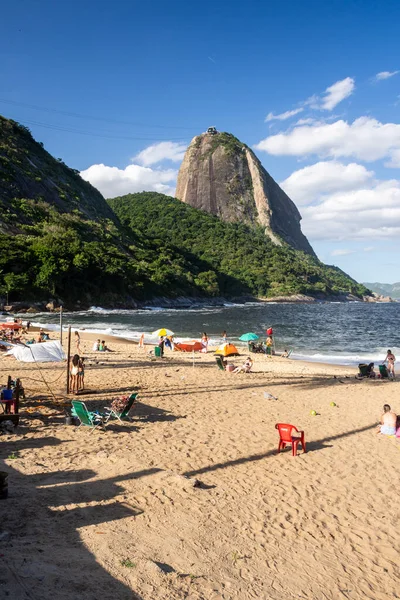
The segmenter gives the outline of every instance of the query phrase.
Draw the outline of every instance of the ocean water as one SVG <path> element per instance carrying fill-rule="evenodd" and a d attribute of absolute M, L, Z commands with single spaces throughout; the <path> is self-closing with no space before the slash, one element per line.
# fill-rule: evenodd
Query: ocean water
<path fill-rule="evenodd" d="M 265 329 L 270 326 L 274 327 L 275 344 L 278 351 L 285 349 L 292 350 L 291 358 L 347 365 L 355 365 L 361 362 L 378 362 L 383 360 L 389 347 L 400 357 L 400 303 L 380 304 L 331 302 L 310 304 L 281 304 L 250 303 L 243 305 L 228 304 L 222 307 L 209 307 L 185 309 L 172 309 L 154 308 L 135 310 L 105 310 L 98 306 L 84 312 L 64 313 L 63 319 L 64 326 L 71 325 L 73 329 L 85 329 L 91 332 L 109 334 L 137 340 L 143 332 L 147 342 L 156 342 L 151 332 L 165 326 L 175 332 L 176 341 L 199 339 L 203 331 L 207 332 L 212 344 L 219 344 L 223 330 L 227 331 L 229 341 L 246 348 L 238 339 L 243 333 L 254 332 L 265 340 Z M 40 313 L 29 317 L 33 324 L 55 330 L 59 328 L 59 314 Z"/>

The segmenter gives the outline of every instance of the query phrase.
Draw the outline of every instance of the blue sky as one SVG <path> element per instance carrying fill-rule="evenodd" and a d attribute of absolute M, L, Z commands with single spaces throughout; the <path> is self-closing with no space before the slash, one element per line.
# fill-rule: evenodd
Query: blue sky
<path fill-rule="evenodd" d="M 3 4 L 0 28 L 0 113 L 28 125 L 37 139 L 58 158 L 77 169 L 107 196 L 150 188 L 171 193 L 184 148 L 192 137 L 211 125 L 234 134 L 253 148 L 267 169 L 295 201 L 303 215 L 303 228 L 322 261 L 340 266 L 358 280 L 394 282 L 400 280 L 400 121 L 400 61 L 398 39 L 400 2 L 338 0 L 330 2 L 313 1 L 223 0 L 192 2 L 181 0 L 144 2 L 91 0 L 60 2 L 53 0 L 17 0 Z"/>

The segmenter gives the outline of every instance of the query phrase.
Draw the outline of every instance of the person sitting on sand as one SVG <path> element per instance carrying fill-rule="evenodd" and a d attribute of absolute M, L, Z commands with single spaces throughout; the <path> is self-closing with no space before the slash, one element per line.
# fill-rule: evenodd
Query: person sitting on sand
<path fill-rule="evenodd" d="M 283 358 L 289 358 L 290 354 L 290 352 L 286 349 L 285 349 L 281 356 Z"/>
<path fill-rule="evenodd" d="M 394 364 L 396 359 L 395 356 L 390 349 L 388 349 L 386 357 L 383 363 L 387 362 L 388 364 L 387 368 L 389 375 L 389 377 L 395 378 L 395 371 Z"/>
<path fill-rule="evenodd" d="M 385 404 L 383 408 L 384 412 L 381 417 L 380 424 L 377 433 L 385 435 L 396 435 L 396 427 L 397 417 L 396 413 L 392 412 L 389 404 Z"/>
<path fill-rule="evenodd" d="M 100 339 L 97 339 L 94 343 L 92 349 L 92 350 L 96 352 L 99 351 L 100 343 Z"/>
<path fill-rule="evenodd" d="M 99 350 L 106 352 L 114 352 L 114 350 L 111 350 L 106 344 L 104 340 L 102 340 L 100 346 L 99 345 Z"/>
<path fill-rule="evenodd" d="M 233 372 L 234 373 L 244 372 L 245 373 L 250 373 L 253 363 L 252 359 L 249 357 L 248 356 L 242 366 L 236 368 Z"/>
<path fill-rule="evenodd" d="M 369 363 L 366 370 L 367 376 L 367 377 L 372 378 L 376 378 L 376 373 L 374 369 L 374 363 Z"/>

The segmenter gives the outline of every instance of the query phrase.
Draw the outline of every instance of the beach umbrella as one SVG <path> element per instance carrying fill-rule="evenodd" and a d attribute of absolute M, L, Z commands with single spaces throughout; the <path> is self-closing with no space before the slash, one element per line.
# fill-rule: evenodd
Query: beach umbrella
<path fill-rule="evenodd" d="M 166 328 L 162 328 L 153 332 L 152 333 L 153 336 L 159 336 L 157 337 L 165 336 L 169 336 L 174 335 L 174 332 Z"/>
<path fill-rule="evenodd" d="M 252 341 L 259 339 L 259 336 L 253 333 L 249 332 L 242 335 L 239 339 L 239 340 L 247 342 Z"/>

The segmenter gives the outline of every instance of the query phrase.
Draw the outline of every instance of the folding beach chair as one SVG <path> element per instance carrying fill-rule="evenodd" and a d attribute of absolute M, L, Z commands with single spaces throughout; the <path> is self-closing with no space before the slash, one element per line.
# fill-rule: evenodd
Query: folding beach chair
<path fill-rule="evenodd" d="M 106 420 L 105 415 L 89 411 L 88 410 L 84 402 L 78 401 L 73 400 L 71 414 L 74 416 L 79 418 L 80 422 L 79 427 L 83 425 L 90 427 L 94 431 L 97 427 L 101 426 L 105 429 L 106 424 Z"/>
<path fill-rule="evenodd" d="M 220 356 L 215 356 L 216 361 L 219 369 L 225 371 L 225 367 L 223 363 L 222 357 Z"/>
<path fill-rule="evenodd" d="M 138 394 L 133 392 L 127 399 L 124 407 L 121 412 L 110 407 L 105 407 L 106 412 L 106 423 L 111 418 L 115 418 L 122 422 L 124 420 L 130 420 L 129 413 L 135 402 Z"/>

